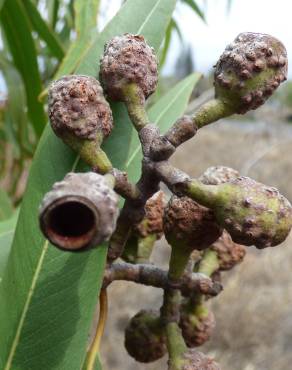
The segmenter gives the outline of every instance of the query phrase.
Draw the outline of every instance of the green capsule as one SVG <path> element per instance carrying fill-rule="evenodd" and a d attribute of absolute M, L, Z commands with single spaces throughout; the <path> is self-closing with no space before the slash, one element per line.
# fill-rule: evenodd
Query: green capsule
<path fill-rule="evenodd" d="M 214 81 L 216 98 L 223 101 L 228 105 L 232 107 L 235 113 L 243 114 L 248 111 L 257 108 L 261 105 L 268 99 L 281 83 L 287 79 L 287 53 L 283 44 L 275 38 L 269 35 L 264 34 L 247 32 L 239 34 L 234 41 L 234 42 L 228 45 L 215 66 Z"/>
<path fill-rule="evenodd" d="M 259 249 L 277 245 L 283 242 L 290 232 L 292 225 L 292 209 L 291 205 L 287 199 L 281 195 L 277 189 L 257 182 L 247 177 L 239 177 L 229 182 L 217 185 L 206 185 L 196 180 L 192 180 L 188 183 L 188 187 L 187 191 L 190 197 L 203 205 L 212 209 L 219 225 L 227 230 L 230 234 L 234 242 L 247 246 L 254 245 Z"/>

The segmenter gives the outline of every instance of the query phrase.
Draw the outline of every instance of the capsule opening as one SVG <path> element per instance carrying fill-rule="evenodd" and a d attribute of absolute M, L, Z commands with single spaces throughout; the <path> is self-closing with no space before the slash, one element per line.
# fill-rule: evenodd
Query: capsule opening
<path fill-rule="evenodd" d="M 91 209 L 90 205 L 78 200 L 70 200 L 60 200 L 51 206 L 47 211 L 44 220 L 44 224 L 45 232 L 50 241 L 57 246 L 63 249 L 72 250 L 76 250 L 87 247 L 91 243 L 94 236 L 96 235 L 98 218 L 95 212 Z"/>

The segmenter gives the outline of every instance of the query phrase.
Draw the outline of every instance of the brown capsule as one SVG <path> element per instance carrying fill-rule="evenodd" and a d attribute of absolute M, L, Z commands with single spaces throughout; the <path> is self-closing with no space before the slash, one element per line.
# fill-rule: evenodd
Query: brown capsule
<path fill-rule="evenodd" d="M 108 240 L 115 228 L 118 211 L 118 198 L 115 192 L 109 186 L 104 176 L 91 172 L 86 173 L 71 173 L 67 174 L 63 181 L 54 184 L 52 190 L 45 195 L 41 204 L 39 213 L 40 225 L 42 231 L 52 244 L 62 249 L 67 250 L 75 251 L 97 246 L 104 241 Z"/>
<path fill-rule="evenodd" d="M 171 359 L 169 360 L 168 365 L 168 370 L 178 370 L 176 369 L 185 370 L 220 370 L 220 366 L 211 358 L 200 352 L 195 349 L 189 349 L 182 355 L 180 361 L 179 360 L 180 366 L 178 369 L 177 364 L 177 359 L 176 359 L 176 363 L 172 363 Z"/>
<path fill-rule="evenodd" d="M 182 331 L 182 334 L 187 346 L 191 348 L 203 345 L 203 344 L 209 340 L 212 334 L 216 324 L 214 315 L 209 309 L 202 304 L 200 304 L 196 307 L 192 307 L 188 299 L 181 307 L 180 316 L 180 320 L 179 325 Z"/>
<path fill-rule="evenodd" d="M 144 37 L 141 35 L 123 34 L 125 35 L 113 37 L 105 46 L 104 54 L 101 59 L 100 72 L 100 79 L 106 93 L 111 99 L 121 101 L 125 100 L 123 89 L 126 85 L 133 83 L 137 84 L 141 91 L 145 99 L 155 91 L 158 80 L 158 74 L 157 59 L 152 48 L 146 43 Z"/>
<path fill-rule="evenodd" d="M 165 236 L 167 240 L 171 245 L 174 241 L 186 246 L 190 250 L 201 250 L 210 246 L 222 234 L 222 230 L 218 225 L 215 220 L 213 212 L 209 209 L 200 205 L 194 201 L 187 197 L 182 197 L 172 196 L 165 210 L 163 224 Z"/>
<path fill-rule="evenodd" d="M 265 67 L 265 62 L 261 59 L 257 59 L 254 63 L 254 67 L 255 71 L 262 71 Z"/>
<path fill-rule="evenodd" d="M 145 214 L 144 218 L 141 223 L 135 226 L 135 230 L 141 237 L 145 237 L 152 234 L 156 235 L 157 239 L 161 239 L 163 232 L 163 218 L 165 203 L 165 196 L 163 192 L 164 191 L 160 191 L 156 193 L 151 197 L 147 200 L 145 207 Z"/>
<path fill-rule="evenodd" d="M 133 317 L 128 324 L 125 330 L 125 347 L 130 356 L 132 356 L 136 361 L 144 363 L 149 363 L 157 360 L 165 355 L 167 351 L 166 344 L 166 340 L 160 320 L 159 312 L 152 310 L 142 310 Z"/>
<path fill-rule="evenodd" d="M 213 244 L 210 248 L 216 252 L 219 262 L 220 270 L 223 271 L 230 270 L 236 265 L 242 262 L 246 254 L 246 250 L 244 246 L 237 244 L 232 241 L 231 237 L 228 232 L 224 230 L 220 238 L 215 242 Z"/>
<path fill-rule="evenodd" d="M 82 139 L 95 140 L 97 135 L 100 134 L 104 137 L 108 136 L 112 130 L 113 122 L 112 114 L 109 105 L 103 95 L 103 91 L 98 81 L 94 77 L 79 75 L 68 75 L 52 83 L 49 89 L 48 104 L 49 116 L 52 128 L 59 137 L 63 138 L 66 133 L 71 133 L 76 137 Z"/>
<path fill-rule="evenodd" d="M 251 77 L 251 73 L 246 69 L 243 69 L 240 73 L 241 78 L 244 80 L 246 80 L 250 78 Z"/>

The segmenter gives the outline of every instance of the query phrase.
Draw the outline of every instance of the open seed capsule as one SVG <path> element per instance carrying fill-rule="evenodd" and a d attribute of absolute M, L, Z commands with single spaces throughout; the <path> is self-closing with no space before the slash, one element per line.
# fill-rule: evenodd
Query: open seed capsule
<path fill-rule="evenodd" d="M 63 181 L 55 183 L 51 191 L 46 194 L 40 207 L 39 217 L 41 230 L 51 243 L 60 248 L 66 250 L 79 250 L 97 246 L 101 243 L 109 238 L 114 230 L 118 213 L 118 197 L 108 184 L 105 177 L 90 171 L 89 173 L 71 173 L 67 174 Z"/>

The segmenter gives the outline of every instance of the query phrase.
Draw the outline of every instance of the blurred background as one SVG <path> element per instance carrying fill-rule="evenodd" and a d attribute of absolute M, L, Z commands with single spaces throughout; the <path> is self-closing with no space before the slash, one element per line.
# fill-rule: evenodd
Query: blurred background
<path fill-rule="evenodd" d="M 73 0 L 8 0 L 0 2 L 0 212 L 0 223 L 12 219 L 22 199 L 31 162 L 46 121 L 46 88 L 51 80 L 71 70 L 64 55 L 76 52 L 76 44 L 82 50 L 83 35 L 75 21 L 76 8 Z M 292 264 L 292 242 L 291 237 L 280 247 L 259 252 L 250 247 L 244 262 L 232 272 L 224 275 L 224 292 L 210 303 L 217 320 L 217 325 L 213 339 L 201 349 L 216 358 L 224 370 L 291 370 L 292 356 L 292 323 L 291 308 L 292 286 L 290 276 Z M 201 104 L 213 96 L 212 79 L 212 67 L 226 46 L 241 32 L 248 31 L 272 34 L 284 43 L 288 52 L 288 59 L 292 60 L 292 39 L 289 32 L 292 6 L 288 0 L 269 1 L 253 0 L 179 0 L 159 54 L 161 80 L 157 93 L 150 99 L 150 105 L 178 81 L 194 71 L 200 72 L 204 75 L 193 93 L 187 110 L 190 114 Z M 244 116 L 235 116 L 200 130 L 197 136 L 178 150 L 172 163 L 196 178 L 208 167 L 214 165 L 223 165 L 235 168 L 242 174 L 278 188 L 292 202 L 292 173 L 291 169 L 292 153 L 292 83 L 289 78 L 264 106 Z M 123 346 L 123 331 L 129 319 L 142 308 L 159 308 L 161 301 L 161 291 L 118 282 L 110 286 L 110 312 L 106 335 L 102 344 L 102 360 L 106 369 L 151 370 L 165 368 L 166 359 L 148 365 L 138 364 L 128 356 Z M 96 19 L 96 27 L 101 30 L 119 9 L 124 1 L 118 0 L 101 0 Z M 157 247 L 152 261 L 166 268 L 170 249 L 163 240 Z M 15 20 L 19 27 L 12 26 Z"/>

